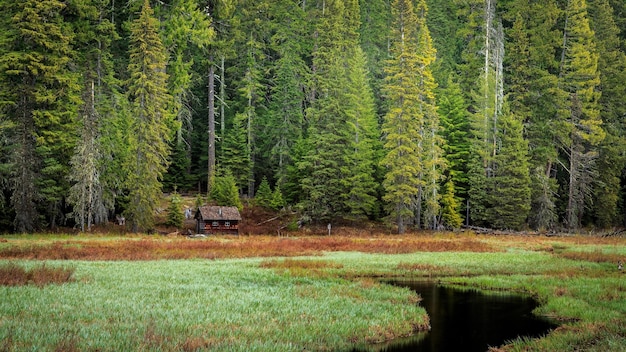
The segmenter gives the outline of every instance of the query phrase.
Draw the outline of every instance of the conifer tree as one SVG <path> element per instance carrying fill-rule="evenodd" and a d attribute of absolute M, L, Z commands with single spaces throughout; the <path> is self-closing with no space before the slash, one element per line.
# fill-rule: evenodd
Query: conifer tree
<path fill-rule="evenodd" d="M 191 180 L 189 176 L 191 164 L 190 158 L 191 138 L 193 109 L 192 105 L 193 99 L 192 87 L 199 75 L 193 68 L 196 53 L 207 49 L 212 42 L 215 34 L 209 14 L 199 8 L 198 0 L 177 0 L 158 9 L 163 13 L 158 17 L 165 18 L 162 33 L 163 42 L 168 51 L 169 60 L 168 67 L 168 90 L 172 96 L 172 110 L 177 119 L 173 127 L 176 132 L 176 136 L 172 143 L 173 152 L 164 183 L 165 187 L 187 186 Z M 176 174 L 175 178 L 169 175 Z"/>
<path fill-rule="evenodd" d="M 270 207 L 275 210 L 279 210 L 285 206 L 285 202 L 281 191 L 279 187 L 277 186 L 272 193 L 272 197 L 270 203 Z"/>
<path fill-rule="evenodd" d="M 305 192 L 305 207 L 309 213 L 323 220 L 327 220 L 345 212 L 341 197 L 347 192 L 341 179 L 346 176 L 341 173 L 345 168 L 344 159 L 346 146 L 350 144 L 350 140 L 345 130 L 347 117 L 342 105 L 344 94 L 344 89 L 347 85 L 345 69 L 343 63 L 345 44 L 346 39 L 342 32 L 344 13 L 344 1 L 332 0 L 326 3 L 317 24 L 316 33 L 317 37 L 316 48 L 313 54 L 313 84 L 316 95 L 311 107 L 307 112 L 307 117 L 310 122 L 307 132 L 311 148 L 300 164 L 300 168 L 309 170 L 308 174 L 301 181 L 302 187 Z"/>
<path fill-rule="evenodd" d="M 600 96 L 598 89 L 600 82 L 598 67 L 598 55 L 596 49 L 594 34 L 590 27 L 585 0 L 569 0 L 566 12 L 566 24 L 563 36 L 564 44 L 561 64 L 560 81 L 561 88 L 568 95 L 565 107 L 568 115 L 566 122 L 568 130 L 568 136 L 562 142 L 569 164 L 566 168 L 569 176 L 566 215 L 565 219 L 567 226 L 571 229 L 577 228 L 580 224 L 586 205 L 591 194 L 591 183 L 596 174 L 595 162 L 598 155 L 597 145 L 605 138 L 605 133 L 601 126 L 602 122 L 598 103 Z"/>
<path fill-rule="evenodd" d="M 369 84 L 365 55 L 359 47 L 355 45 L 353 57 L 348 59 L 348 84 L 345 102 L 345 108 L 347 116 L 348 132 L 350 136 L 350 144 L 346 150 L 346 156 L 347 160 L 343 187 L 349 192 L 342 196 L 350 217 L 357 218 L 374 214 L 376 206 L 377 183 L 374 178 L 375 169 L 380 160 L 380 156 L 382 149 L 380 142 L 380 134 L 375 111 L 373 94 Z"/>
<path fill-rule="evenodd" d="M 455 194 L 455 188 L 454 184 L 452 180 L 449 180 L 445 183 L 441 202 L 442 204 L 442 221 L 444 225 L 448 227 L 453 229 L 457 229 L 461 227 L 463 219 L 459 213 L 460 208 L 460 204 Z"/>
<path fill-rule="evenodd" d="M 414 203 L 413 198 L 419 191 L 421 184 L 419 177 L 421 166 L 419 162 L 419 147 L 421 124 L 417 110 L 416 83 L 412 72 L 418 64 L 416 45 L 413 41 L 416 24 L 416 20 L 411 1 L 395 0 L 392 4 L 392 15 L 393 21 L 390 53 L 391 57 L 385 68 L 386 78 L 386 83 L 383 91 L 389 103 L 389 110 L 385 117 L 382 130 L 385 141 L 385 148 L 386 154 L 381 163 L 387 170 L 383 184 L 386 193 L 383 199 L 390 204 L 389 212 L 395 219 L 399 233 L 404 233 L 408 222 L 413 214 Z"/>
<path fill-rule="evenodd" d="M 131 221 L 134 231 L 151 229 L 154 223 L 154 212 L 161 194 L 161 179 L 167 167 L 167 158 L 169 154 L 168 142 L 172 136 L 170 116 L 167 108 L 171 98 L 166 90 L 168 77 L 165 70 L 167 60 L 164 47 L 158 33 L 159 24 L 150 5 L 148 0 L 144 0 L 140 16 L 131 24 L 130 54 L 128 92 L 132 105 L 134 116 L 130 138 L 131 154 L 126 166 L 128 174 L 129 204 L 126 210 L 127 216 Z"/>
<path fill-rule="evenodd" d="M 308 34 L 305 24 L 305 14 L 303 9 L 292 1 L 277 1 L 272 3 L 272 12 L 277 23 L 275 32 L 271 38 L 272 47 L 277 56 L 273 65 L 268 111 L 262 124 L 263 128 L 262 134 L 265 153 L 270 160 L 277 186 L 283 186 L 287 181 L 287 169 L 294 164 L 294 149 L 296 142 L 303 136 L 304 122 L 304 112 L 306 104 L 306 88 L 310 78 L 310 72 L 304 59 L 308 45 L 300 38 L 306 38 Z"/>
<path fill-rule="evenodd" d="M 507 43 L 508 61 L 506 74 L 507 88 L 512 113 L 524 119 L 526 138 L 529 142 L 529 158 L 532 183 L 531 210 L 529 220 L 531 226 L 540 229 L 548 229 L 554 227 L 557 223 L 556 195 L 557 191 L 556 168 L 558 161 L 558 140 L 564 137 L 563 117 L 558 105 L 564 96 L 558 86 L 558 59 L 557 48 L 561 46 L 559 39 L 561 32 L 558 27 L 561 12 L 555 0 L 550 0 L 540 3 L 531 2 L 526 0 L 518 0 L 508 3 L 508 11 L 503 13 L 504 18 L 514 24 L 508 31 L 509 37 Z"/>
<path fill-rule="evenodd" d="M 441 89 L 438 95 L 438 111 L 441 121 L 441 134 L 444 140 L 443 146 L 445 159 L 447 164 L 446 173 L 450 182 L 454 187 L 454 193 L 460 206 L 457 210 L 461 211 L 466 203 L 468 195 L 468 163 L 470 146 L 469 133 L 469 125 L 467 107 L 459 84 L 449 77 L 445 88 Z M 463 215 L 459 214 L 462 222 L 463 220 Z"/>
<path fill-rule="evenodd" d="M 184 219 L 184 215 L 182 209 L 182 199 L 178 193 L 174 192 L 170 197 L 170 202 L 169 202 L 167 219 L 166 224 L 170 226 L 173 226 L 179 229 L 183 227 Z"/>
<path fill-rule="evenodd" d="M 265 208 L 269 208 L 271 203 L 272 195 L 272 191 L 270 187 L 269 183 L 266 177 L 263 178 L 259 186 L 254 198 L 257 205 Z"/>
<path fill-rule="evenodd" d="M 114 27 L 108 18 L 109 8 L 109 0 L 74 4 L 74 10 L 81 17 L 73 22 L 78 39 L 76 45 L 79 49 L 79 61 L 82 68 L 83 84 L 82 102 L 79 111 L 81 122 L 78 141 L 70 163 L 72 168 L 69 177 L 73 184 L 70 189 L 68 200 L 73 206 L 73 214 L 75 221 L 82 231 L 90 230 L 92 225 L 107 222 L 109 210 L 114 208 L 114 199 L 107 196 L 115 191 L 107 187 L 106 167 L 113 166 L 106 159 L 107 155 L 103 136 L 105 121 L 109 121 L 114 112 L 110 104 L 113 94 L 113 87 L 118 84 L 113 77 L 113 67 L 111 59 L 111 44 L 117 37 Z"/>
<path fill-rule="evenodd" d="M 527 155 L 528 145 L 523 136 L 521 120 L 511 114 L 505 105 L 505 110 L 498 121 L 500 149 L 494 159 L 493 192 L 489 194 L 489 222 L 494 228 L 520 230 L 525 225 L 530 209 L 530 178 Z"/>
<path fill-rule="evenodd" d="M 620 32 L 613 9 L 607 0 L 595 0 L 589 2 L 589 14 L 598 50 L 598 71 L 600 75 L 601 83 L 600 87 L 602 94 L 598 102 L 606 136 L 599 146 L 599 154 L 597 162 L 598 177 L 594 185 L 594 196 L 593 207 L 597 224 L 605 228 L 619 224 L 619 206 L 621 194 L 621 177 L 626 167 L 626 127 L 623 122 L 623 118 L 626 114 L 626 84 L 626 54 L 621 48 Z"/>
<path fill-rule="evenodd" d="M 241 201 L 235 179 L 232 174 L 228 169 L 224 169 L 217 175 L 216 175 L 214 187 L 211 188 L 211 193 L 209 194 L 209 198 L 221 206 L 234 206 L 241 210 L 243 209 L 243 205 Z"/>
<path fill-rule="evenodd" d="M 425 0 L 421 0 L 416 3 L 415 11 L 418 19 L 417 38 L 417 49 L 421 56 L 420 63 L 418 68 L 420 104 L 419 108 L 424 117 L 423 140 L 423 153 L 421 157 L 424 169 L 424 189 L 421 200 L 424 204 L 424 221 L 426 228 L 433 229 L 437 228 L 440 211 L 440 203 L 439 184 L 442 179 L 442 172 L 445 167 L 442 146 L 444 142 L 440 135 L 439 116 L 436 109 L 435 96 L 436 85 L 431 68 L 436 58 L 436 50 L 433 46 L 428 26 L 426 21 L 428 10 Z"/>
<path fill-rule="evenodd" d="M 375 189 L 372 188 L 374 172 L 372 146 L 375 133 L 372 129 L 375 119 L 372 103 L 371 90 L 367 83 L 364 57 L 358 48 L 359 37 L 358 26 L 360 22 L 358 1 L 330 1 L 326 3 L 316 28 L 317 38 L 313 59 L 313 84 L 316 95 L 307 114 L 309 120 L 308 137 L 311 148 L 300 163 L 299 168 L 310 170 L 309 174 L 302 180 L 302 187 L 306 194 L 305 205 L 310 213 L 321 219 L 329 219 L 343 216 L 360 217 L 372 212 Z"/>
<path fill-rule="evenodd" d="M 4 33 L 0 51 L 0 79 L 2 86 L 2 113 L 9 118 L 14 125 L 11 135 L 13 147 L 11 161 L 11 203 L 15 212 L 14 228 L 19 232 L 30 232 L 42 225 L 39 215 L 44 214 L 51 228 L 57 226 L 63 216 L 61 207 L 69 187 L 67 180 L 69 161 L 76 139 L 76 110 L 79 99 L 78 75 L 72 69 L 74 52 L 71 46 L 73 33 L 62 17 L 67 4 L 57 0 L 29 0 L 20 2 L 0 1 L 0 13 Z"/>

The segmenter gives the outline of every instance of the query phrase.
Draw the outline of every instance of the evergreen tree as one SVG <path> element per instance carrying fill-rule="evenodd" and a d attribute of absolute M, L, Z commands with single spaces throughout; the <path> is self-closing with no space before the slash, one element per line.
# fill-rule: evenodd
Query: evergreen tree
<path fill-rule="evenodd" d="M 268 112 L 262 124 L 263 128 L 261 132 L 264 155 L 270 159 L 270 167 L 274 170 L 274 177 L 278 186 L 283 186 L 287 180 L 287 170 L 294 162 L 294 149 L 296 142 L 302 137 L 304 126 L 304 113 L 306 101 L 306 87 L 310 76 L 310 72 L 304 59 L 308 46 L 301 38 L 308 37 L 304 10 L 293 1 L 277 1 L 272 3 L 272 11 L 276 20 L 276 28 L 271 38 L 271 43 L 276 56 L 272 69 L 272 75 Z"/>
<path fill-rule="evenodd" d="M 459 203 L 457 198 L 455 194 L 455 188 L 454 184 L 452 180 L 448 180 L 445 184 L 443 193 L 441 201 L 442 205 L 442 220 L 444 225 L 448 227 L 453 229 L 457 229 L 461 227 L 463 220 L 459 212 L 461 204 Z"/>
<path fill-rule="evenodd" d="M 506 75 L 507 89 L 512 113 L 524 119 L 525 135 L 529 143 L 529 157 L 532 183 L 531 210 L 529 219 L 532 227 L 542 229 L 551 228 L 557 224 L 557 211 L 555 201 L 557 191 L 556 172 L 558 153 L 558 141 L 564 136 L 563 118 L 559 108 L 559 101 L 563 99 L 562 91 L 558 87 L 558 70 L 557 49 L 561 44 L 559 40 L 561 32 L 558 28 L 558 23 L 561 12 L 555 0 L 550 0 L 540 3 L 531 2 L 526 0 L 516 0 L 507 4 L 507 11 L 503 13 L 504 18 L 514 24 L 508 31 L 509 37 L 507 48 L 508 56 Z"/>
<path fill-rule="evenodd" d="M 279 187 L 275 187 L 274 191 L 272 193 L 272 197 L 270 203 L 270 207 L 275 210 L 279 210 L 285 206 L 285 202 L 281 191 Z"/>
<path fill-rule="evenodd" d="M 344 187 L 342 171 L 345 171 L 345 151 L 351 140 L 345 130 L 347 117 L 343 108 L 344 89 L 347 85 L 345 68 L 343 64 L 346 39 L 342 32 L 344 15 L 344 2 L 337 0 L 331 0 L 326 3 L 317 24 L 315 50 L 313 54 L 313 84 L 316 95 L 311 107 L 307 112 L 309 123 L 307 134 L 311 146 L 299 167 L 310 171 L 301 181 L 305 196 L 305 207 L 310 214 L 319 219 L 328 220 L 345 212 L 341 197 L 349 191 Z"/>
<path fill-rule="evenodd" d="M 79 99 L 78 74 L 72 69 L 74 52 L 70 44 L 74 38 L 70 27 L 66 24 L 63 16 L 66 4 L 57 0 L 29 0 L 20 2 L 0 1 L 1 22 L 4 30 L 0 52 L 0 80 L 3 87 L 2 96 L 2 113 L 10 118 L 15 127 L 11 136 L 13 147 L 11 161 L 11 203 L 15 212 L 14 227 L 19 232 L 31 232 L 42 225 L 39 215 L 44 213 L 51 227 L 55 227 L 63 218 L 62 208 L 69 186 L 67 180 L 69 169 L 69 160 L 76 141 L 76 109 Z"/>
<path fill-rule="evenodd" d="M 467 107 L 459 84 L 455 82 L 449 77 L 445 88 L 441 89 L 438 95 L 438 111 L 441 121 L 441 134 L 445 142 L 443 144 L 444 154 L 447 165 L 446 172 L 450 181 L 454 187 L 454 193 L 457 198 L 456 202 L 460 204 L 458 211 L 463 209 L 468 197 L 468 165 L 470 145 L 469 134 L 469 125 Z M 458 214 L 463 222 L 463 214 Z"/>
<path fill-rule="evenodd" d="M 493 191 L 490 195 L 489 223 L 495 228 L 520 230 L 525 225 L 530 209 L 530 178 L 527 155 L 528 143 L 523 139 L 522 122 L 505 109 L 498 122 L 498 128 L 500 132 L 500 149 L 494 160 Z"/>
<path fill-rule="evenodd" d="M 494 0 L 487 0 L 482 8 L 484 20 L 480 26 L 482 32 L 475 44 L 480 46 L 480 56 L 482 64 L 478 87 L 472 94 L 474 112 L 471 117 L 472 153 L 469 177 L 470 190 L 469 195 L 470 216 L 473 223 L 477 225 L 489 226 L 490 222 L 489 210 L 490 206 L 488 195 L 495 191 L 492 178 L 495 170 L 494 159 L 498 152 L 498 144 L 499 138 L 498 121 L 501 114 L 504 95 L 503 84 L 504 35 L 502 25 L 496 14 Z"/>
<path fill-rule="evenodd" d="M 256 204 L 262 207 L 266 208 L 270 208 L 272 197 L 272 191 L 270 187 L 269 183 L 266 177 L 263 178 L 254 197 Z"/>
<path fill-rule="evenodd" d="M 360 23 L 358 1 L 331 1 L 326 3 L 316 29 L 317 40 L 313 58 L 313 82 L 315 93 L 315 98 L 307 115 L 310 124 L 307 132 L 311 148 L 305 156 L 299 167 L 310 171 L 302 181 L 302 187 L 306 194 L 305 205 L 310 213 L 321 219 L 329 219 L 343 216 L 360 217 L 372 211 L 374 199 L 373 178 L 374 169 L 373 164 L 372 141 L 376 132 L 371 130 L 375 123 L 375 117 L 371 103 L 371 91 L 367 83 L 364 56 L 359 52 L 358 45 L 359 38 L 358 27 Z"/>
<path fill-rule="evenodd" d="M 413 218 L 416 205 L 416 197 L 423 186 L 423 180 L 420 176 L 424 170 L 420 158 L 424 124 L 424 117 L 420 107 L 420 67 L 425 60 L 417 50 L 417 36 L 418 20 L 413 8 L 413 2 L 409 0 L 395 0 L 392 5 L 392 15 L 393 19 L 391 45 L 391 58 L 385 67 L 386 77 L 384 91 L 390 106 L 389 111 L 385 116 L 382 132 L 385 138 L 385 148 L 386 154 L 380 163 L 388 170 L 383 183 L 386 193 L 383 199 L 388 203 L 391 216 L 395 218 L 399 233 L 404 233 L 408 222 Z"/>
<path fill-rule="evenodd" d="M 564 45 L 561 64 L 560 81 L 561 87 L 568 96 L 566 108 L 568 113 L 567 121 L 568 135 L 562 142 L 569 164 L 567 168 L 569 179 L 567 183 L 568 192 L 565 222 L 570 229 L 577 228 L 580 224 L 588 198 L 591 194 L 591 183 L 596 174 L 595 162 L 598 155 L 597 145 L 605 138 L 605 133 L 601 126 L 602 122 L 598 102 L 600 95 L 598 88 L 600 81 L 598 69 L 598 56 L 595 43 L 594 34 L 590 27 L 585 0 L 569 0 L 566 12 L 566 25 L 564 33 Z"/>
<path fill-rule="evenodd" d="M 421 157 L 424 169 L 424 190 L 421 200 L 424 204 L 424 221 L 426 228 L 435 229 L 438 225 L 438 217 L 440 213 L 440 203 L 439 184 L 442 179 L 442 172 L 445 167 L 442 148 L 443 140 L 440 135 L 439 116 L 436 110 L 435 99 L 435 91 L 437 86 L 434 80 L 431 67 L 436 58 L 436 51 L 432 44 L 430 33 L 426 21 L 428 10 L 425 0 L 419 0 L 416 5 L 415 9 L 418 19 L 417 38 L 417 49 L 422 57 L 418 68 L 420 96 L 420 104 L 419 108 L 424 117 L 423 140 L 423 153 Z"/>
<path fill-rule="evenodd" d="M 224 170 L 221 175 L 216 175 L 214 186 L 211 189 L 211 193 L 209 194 L 209 198 L 221 206 L 234 206 L 241 210 L 243 209 L 243 205 L 240 199 L 235 179 L 228 169 Z"/>
<path fill-rule="evenodd" d="M 219 165 L 221 169 L 228 169 L 231 173 L 236 181 L 236 185 L 240 190 L 244 190 L 248 187 L 252 170 L 252 164 L 250 159 L 251 155 L 249 152 L 247 140 L 247 129 L 248 115 L 244 113 L 239 113 L 234 116 L 233 123 L 229 130 L 226 132 L 225 139 L 222 143 L 222 157 Z"/>
<path fill-rule="evenodd" d="M 113 112 L 110 105 L 112 93 L 112 86 L 118 84 L 112 76 L 113 70 L 111 59 L 111 44 L 118 36 L 108 18 L 109 0 L 90 2 L 75 2 L 73 10 L 78 18 L 73 21 L 78 40 L 76 44 L 80 49 L 79 58 L 82 69 L 83 83 L 82 103 L 79 112 L 81 123 L 78 142 L 70 163 L 72 168 L 69 177 L 73 184 L 70 189 L 68 200 L 73 206 L 73 216 L 82 231 L 89 230 L 93 224 L 100 224 L 108 221 L 108 211 L 114 207 L 113 199 L 107 196 L 112 190 L 107 190 L 105 170 L 106 160 L 103 151 L 103 121 L 108 120 Z"/>
<path fill-rule="evenodd" d="M 154 212 L 161 194 L 161 178 L 166 170 L 169 151 L 168 142 L 171 136 L 168 106 L 170 98 L 166 90 L 168 77 L 165 72 L 166 60 L 165 49 L 158 34 L 159 23 L 154 14 L 148 0 L 144 0 L 140 16 L 131 24 L 130 54 L 128 90 L 129 97 L 133 104 L 134 119 L 130 136 L 131 154 L 126 166 L 128 174 L 129 206 L 126 210 L 127 216 L 132 222 L 134 231 L 141 229 L 151 229 L 154 223 Z"/>
<path fill-rule="evenodd" d="M 626 167 L 626 126 L 622 118 L 626 115 L 626 102 L 624 98 L 626 94 L 626 55 L 621 47 L 620 32 L 613 9 L 607 0 L 595 0 L 589 2 L 589 14 L 598 50 L 598 69 L 600 76 L 601 84 L 599 88 L 602 94 L 598 102 L 606 136 L 599 146 L 597 165 L 598 171 L 598 177 L 594 183 L 594 213 L 598 225 L 605 227 L 613 226 L 620 223 L 619 215 L 619 206 L 621 194 L 620 179 Z"/>
<path fill-rule="evenodd" d="M 380 156 L 382 149 L 380 142 L 380 134 L 375 110 L 373 94 L 369 85 L 365 54 L 356 46 L 354 56 L 348 60 L 348 84 L 345 105 L 345 109 L 347 116 L 348 132 L 350 136 L 350 146 L 346 151 L 347 162 L 343 174 L 347 175 L 344 179 L 344 188 L 348 190 L 347 194 L 343 195 L 345 205 L 350 217 L 358 218 L 375 214 L 376 208 L 377 183 L 374 178 L 375 168 L 380 161 Z"/>
<path fill-rule="evenodd" d="M 385 104 L 381 90 L 384 83 L 384 65 L 389 53 L 389 45 L 391 16 L 390 1 L 386 0 L 359 0 L 361 16 L 360 36 L 362 49 L 367 59 L 367 70 L 370 76 L 370 82 L 374 96 L 376 113 L 381 121 L 385 111 Z"/>
<path fill-rule="evenodd" d="M 177 119 L 173 127 L 176 131 L 176 137 L 171 146 L 173 151 L 167 174 L 164 180 L 164 186 L 170 188 L 177 186 L 188 187 L 191 180 L 189 176 L 191 164 L 190 157 L 192 139 L 191 132 L 193 128 L 192 120 L 193 114 L 192 101 L 193 97 L 192 88 L 194 81 L 198 80 L 198 72 L 193 71 L 194 59 L 194 53 L 204 50 L 212 43 L 214 36 L 210 15 L 198 8 L 198 0 L 176 0 L 169 4 L 158 9 L 163 13 L 161 17 L 165 17 L 162 34 L 163 42 L 168 51 L 169 60 L 168 65 L 168 90 L 172 97 L 172 110 Z M 170 173 L 177 176 L 169 177 Z"/>
<path fill-rule="evenodd" d="M 173 226 L 179 229 L 183 227 L 184 220 L 185 218 L 182 209 L 182 199 L 178 193 L 174 192 L 171 196 L 168 208 L 168 212 L 166 224 L 170 226 Z"/>

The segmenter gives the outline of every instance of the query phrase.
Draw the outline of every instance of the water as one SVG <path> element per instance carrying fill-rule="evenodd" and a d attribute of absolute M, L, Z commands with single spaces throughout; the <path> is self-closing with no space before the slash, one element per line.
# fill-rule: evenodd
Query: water
<path fill-rule="evenodd" d="M 409 287 L 418 293 L 422 298 L 420 305 L 424 307 L 429 314 L 431 326 L 431 330 L 406 339 L 400 339 L 384 345 L 373 346 L 375 350 L 392 352 L 405 351 L 436 351 L 440 352 L 449 351 L 487 351 L 489 347 L 499 346 L 518 337 L 540 337 L 556 327 L 556 324 L 532 314 L 532 310 L 537 307 L 538 303 L 530 297 L 502 293 L 484 294 L 475 290 L 464 290 L 441 286 L 427 282 L 402 282 L 391 283 L 400 286 Z"/>

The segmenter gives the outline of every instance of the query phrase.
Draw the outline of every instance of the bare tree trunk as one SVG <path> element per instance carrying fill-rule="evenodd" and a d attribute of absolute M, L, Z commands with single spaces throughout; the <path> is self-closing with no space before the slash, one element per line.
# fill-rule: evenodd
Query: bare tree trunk
<path fill-rule="evenodd" d="M 220 135 L 222 139 L 222 144 L 225 137 L 225 110 L 226 92 L 225 69 L 225 59 L 224 55 L 221 56 L 220 73 Z"/>
<path fill-rule="evenodd" d="M 209 60 L 208 87 L 208 158 L 207 191 L 209 193 L 214 182 L 216 161 L 215 158 L 215 96 L 215 75 L 213 63 L 213 56 L 211 56 Z"/>

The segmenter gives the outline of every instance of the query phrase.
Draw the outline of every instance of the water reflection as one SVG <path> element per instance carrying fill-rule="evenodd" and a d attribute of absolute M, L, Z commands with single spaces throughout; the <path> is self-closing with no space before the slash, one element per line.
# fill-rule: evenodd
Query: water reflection
<path fill-rule="evenodd" d="M 390 343 L 376 346 L 372 346 L 372 350 L 383 351 L 486 351 L 490 346 L 495 347 L 503 344 L 520 336 L 531 337 L 538 337 L 544 335 L 557 326 L 553 323 L 532 314 L 532 310 L 536 308 L 538 303 L 530 297 L 500 293 L 493 293 L 485 294 L 474 290 L 458 289 L 442 286 L 429 282 L 417 282 L 399 281 L 392 284 L 411 288 L 422 296 L 421 304 L 426 310 L 430 316 L 431 330 L 409 338 L 396 340 Z"/>

